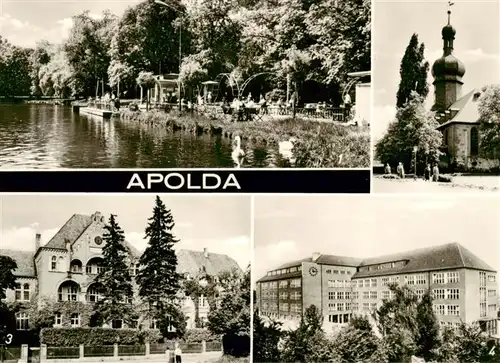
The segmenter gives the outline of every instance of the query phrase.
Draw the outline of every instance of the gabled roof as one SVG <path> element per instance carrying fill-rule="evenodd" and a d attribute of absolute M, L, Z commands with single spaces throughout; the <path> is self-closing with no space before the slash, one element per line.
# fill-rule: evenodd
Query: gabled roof
<path fill-rule="evenodd" d="M 478 97 L 474 96 L 478 93 L 481 95 L 483 93 L 478 89 L 474 89 L 462 97 L 449 107 L 449 110 L 459 110 L 454 117 L 441 125 L 437 128 L 442 128 L 454 123 L 460 123 L 477 124 L 480 116 L 479 114 L 478 107 L 481 96 Z"/>
<path fill-rule="evenodd" d="M 44 247 L 66 249 L 66 242 L 73 243 L 87 228 L 91 223 L 91 216 L 84 215 L 78 214 L 74 214 L 61 228 L 49 241 Z"/>
<path fill-rule="evenodd" d="M 388 255 L 374 258 L 365 259 L 360 266 L 367 266 L 399 261 L 406 261 L 407 263 L 399 267 L 389 269 L 369 271 L 358 272 L 352 277 L 355 278 L 374 276 L 379 276 L 406 273 L 412 273 L 428 271 L 442 270 L 462 268 L 490 271 L 494 272 L 495 270 L 464 247 L 457 243 L 449 243 L 442 245 L 428 247 L 401 253 Z"/>
<path fill-rule="evenodd" d="M 184 274 L 186 273 L 192 276 L 198 275 L 204 268 L 207 274 L 212 275 L 216 275 L 223 271 L 230 271 L 235 269 L 239 272 L 243 272 L 234 259 L 224 254 L 208 253 L 206 258 L 203 251 L 181 250 L 177 252 L 178 266 L 178 273 Z"/>
<path fill-rule="evenodd" d="M 15 260 L 18 268 L 14 271 L 14 275 L 20 277 L 36 277 L 36 272 L 34 260 L 34 251 L 22 251 L 6 249 L 0 249 L 0 255 L 8 256 Z"/>

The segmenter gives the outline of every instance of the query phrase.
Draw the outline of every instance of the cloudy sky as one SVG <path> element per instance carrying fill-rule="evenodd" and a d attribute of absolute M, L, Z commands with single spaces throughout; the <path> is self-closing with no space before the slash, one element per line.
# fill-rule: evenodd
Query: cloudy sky
<path fill-rule="evenodd" d="M 127 240 L 142 251 L 145 247 L 144 231 L 148 219 L 152 213 L 155 195 L 106 196 L 98 195 L 81 195 L 77 196 L 65 195 L 52 196 L 48 195 L 28 195 L 12 196 L 0 195 L 0 248 L 29 250 L 34 248 L 35 233 L 42 233 L 42 244 L 46 243 L 63 225 L 74 214 L 83 214 L 90 215 L 99 211 L 108 218 L 111 213 L 116 214 L 118 222 L 125 232 Z M 245 196 L 174 196 L 170 195 L 161 197 L 167 207 L 172 211 L 176 223 L 174 234 L 181 240 L 176 248 L 202 251 L 206 247 L 209 252 L 226 254 L 235 259 L 244 270 L 250 262 L 250 198 Z"/>
<path fill-rule="evenodd" d="M 363 258 L 407 251 L 412 249 L 454 242 L 458 242 L 500 272 L 500 223 L 500 205 L 496 199 L 480 197 L 434 196 L 430 197 L 396 196 L 321 196 L 255 196 L 255 246 L 253 271 L 255 279 L 261 278 L 267 271 L 283 263 L 312 256 L 313 252 Z"/>
<path fill-rule="evenodd" d="M 425 43 L 426 57 L 431 67 L 435 60 L 442 55 L 443 42 L 441 36 L 441 29 L 447 22 L 447 0 L 421 0 L 417 1 L 405 0 L 392 1 L 374 0 L 373 33 L 373 62 L 374 112 L 372 126 L 372 131 L 375 141 L 381 137 L 395 114 L 396 93 L 400 79 L 399 70 L 402 57 L 413 33 L 418 33 L 419 41 Z M 457 31 L 454 43 L 454 55 L 464 62 L 466 69 L 464 77 L 463 95 L 474 88 L 494 83 L 500 83 L 499 50 L 500 17 L 499 2 L 495 0 L 454 0 L 455 5 L 452 6 L 451 23 Z M 432 76 L 429 71 L 429 94 L 426 104 L 431 107 L 433 100 Z"/>
<path fill-rule="evenodd" d="M 67 38 L 68 32 L 72 25 L 72 16 L 79 14 L 88 9 L 93 15 L 97 16 L 107 9 L 119 16 L 123 14 L 126 8 L 141 1 L 138 0 L 75 0 L 71 1 L 67 0 L 2 0 L 0 3 L 0 35 L 6 38 L 15 45 L 33 47 L 37 41 L 44 39 L 54 43 L 60 43 Z"/>

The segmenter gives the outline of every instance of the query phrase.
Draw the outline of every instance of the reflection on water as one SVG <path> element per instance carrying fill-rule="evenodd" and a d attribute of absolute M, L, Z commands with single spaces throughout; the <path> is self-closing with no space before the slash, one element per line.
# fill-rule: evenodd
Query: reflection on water
<path fill-rule="evenodd" d="M 219 167 L 234 167 L 231 155 L 231 144 L 230 140 L 217 136 L 212 137 L 208 135 L 197 136 L 182 132 L 171 133 L 162 128 L 156 128 L 116 119 L 106 120 L 96 116 L 74 114 L 70 107 L 47 105 L 30 105 L 24 104 L 14 105 L 0 104 L 0 167 L 29 169 L 42 168 L 134 168 Z M 244 167 L 276 167 L 280 160 L 275 151 L 249 144 L 242 144 L 246 154 Z"/>

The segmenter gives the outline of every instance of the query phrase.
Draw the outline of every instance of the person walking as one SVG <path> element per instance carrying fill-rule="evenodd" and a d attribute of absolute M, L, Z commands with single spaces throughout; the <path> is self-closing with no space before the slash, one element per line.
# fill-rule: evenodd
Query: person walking
<path fill-rule="evenodd" d="M 175 345 L 174 355 L 175 359 L 175 363 L 182 363 L 182 351 L 178 342 Z"/>
<path fill-rule="evenodd" d="M 405 178 L 404 166 L 403 166 L 402 162 L 399 162 L 398 166 L 397 167 L 397 173 L 400 178 L 403 179 Z"/>
<path fill-rule="evenodd" d="M 432 179 L 434 182 L 438 182 L 439 180 L 439 169 L 437 163 L 434 163 L 434 166 L 432 170 Z"/>

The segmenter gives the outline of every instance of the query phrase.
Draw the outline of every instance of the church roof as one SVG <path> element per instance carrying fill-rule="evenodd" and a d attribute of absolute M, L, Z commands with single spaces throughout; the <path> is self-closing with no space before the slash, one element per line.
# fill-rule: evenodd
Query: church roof
<path fill-rule="evenodd" d="M 453 118 L 440 125 L 438 128 L 439 129 L 443 128 L 451 124 L 458 123 L 477 124 L 480 117 L 478 107 L 482 92 L 478 89 L 473 89 L 450 106 L 448 110 L 456 113 Z"/>
<path fill-rule="evenodd" d="M 36 270 L 34 260 L 34 251 L 25 251 L 6 249 L 0 249 L 0 255 L 11 257 L 15 261 L 17 265 L 17 269 L 13 272 L 15 276 L 22 277 L 36 277 Z"/>

